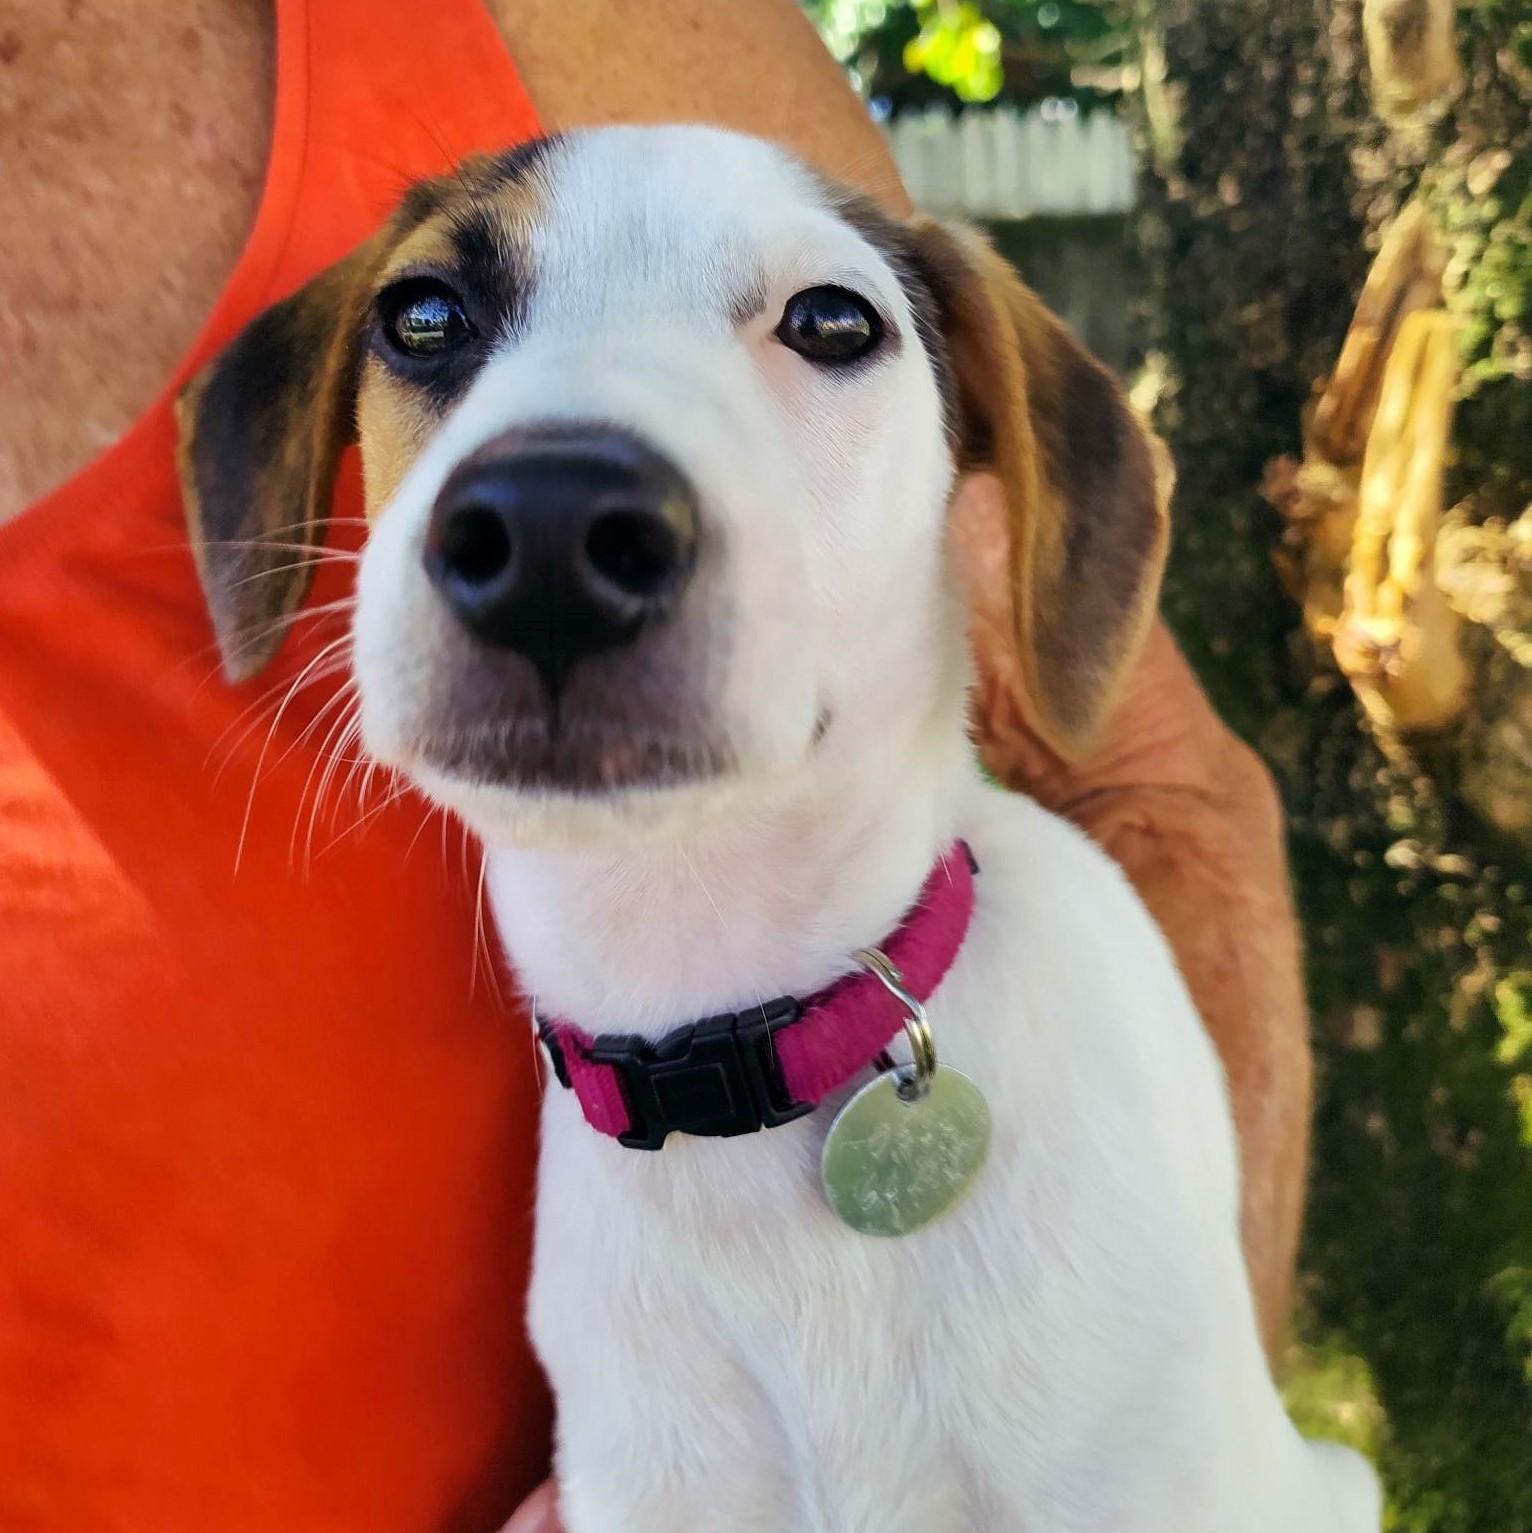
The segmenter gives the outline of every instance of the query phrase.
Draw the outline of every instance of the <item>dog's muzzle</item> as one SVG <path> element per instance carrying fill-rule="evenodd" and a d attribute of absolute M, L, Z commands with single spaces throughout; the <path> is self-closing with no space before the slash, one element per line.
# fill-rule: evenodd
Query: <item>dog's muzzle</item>
<path fill-rule="evenodd" d="M 642 630 L 673 610 L 695 569 L 699 518 L 696 494 L 679 469 L 629 433 L 608 426 L 552 425 L 514 430 L 495 438 L 461 463 L 447 479 L 432 509 L 422 554 L 427 575 L 450 611 L 477 641 L 493 649 L 516 653 L 532 664 L 553 697 L 558 695 L 570 671 L 586 657 L 633 642 Z"/>

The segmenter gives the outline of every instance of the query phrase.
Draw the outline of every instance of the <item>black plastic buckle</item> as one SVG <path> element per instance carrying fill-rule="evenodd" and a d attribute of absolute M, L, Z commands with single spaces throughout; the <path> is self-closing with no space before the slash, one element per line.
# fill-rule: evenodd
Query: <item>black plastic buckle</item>
<path fill-rule="evenodd" d="M 707 1137 L 731 1137 L 790 1122 L 813 1110 L 815 1104 L 794 1102 L 789 1096 L 772 1048 L 772 1033 L 799 1019 L 802 1008 L 794 998 L 782 997 L 746 1012 L 716 1016 L 680 1029 L 652 1045 L 632 1036 L 597 1037 L 587 1055 L 592 1062 L 616 1067 L 634 1126 L 618 1140 L 629 1148 L 658 1150 L 672 1131 Z M 554 1053 L 555 1069 L 567 1084 L 564 1062 Z"/>
<path fill-rule="evenodd" d="M 563 1048 L 554 1029 L 539 1021 L 537 1027 L 537 1038 L 546 1051 L 554 1069 L 555 1076 L 561 1087 L 567 1090 L 573 1088 L 573 1082 L 568 1070 Z"/>

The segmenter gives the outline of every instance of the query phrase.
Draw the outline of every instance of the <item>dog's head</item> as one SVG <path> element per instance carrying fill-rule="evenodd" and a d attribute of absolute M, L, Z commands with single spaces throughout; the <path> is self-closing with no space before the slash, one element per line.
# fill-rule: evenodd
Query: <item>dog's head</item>
<path fill-rule="evenodd" d="M 465 165 L 458 175 L 417 186 L 378 236 L 252 323 L 182 394 L 182 471 L 195 546 L 228 674 L 243 679 L 267 662 L 307 583 L 292 537 L 319 540 L 339 450 L 359 436 L 371 532 L 360 578 L 354 652 L 367 746 L 490 833 L 531 833 L 538 818 L 669 806 L 746 783 L 789 778 L 839 750 L 898 752 L 902 731 L 949 717 L 963 677 L 961 608 L 950 598 L 944 518 L 957 472 L 992 468 L 1009 498 L 1016 641 L 1040 731 L 1066 754 L 1090 743 L 1142 641 L 1157 592 L 1167 524 L 1152 445 L 1115 383 L 977 236 L 922 220 L 895 223 L 760 141 L 684 128 L 587 132 Z"/>

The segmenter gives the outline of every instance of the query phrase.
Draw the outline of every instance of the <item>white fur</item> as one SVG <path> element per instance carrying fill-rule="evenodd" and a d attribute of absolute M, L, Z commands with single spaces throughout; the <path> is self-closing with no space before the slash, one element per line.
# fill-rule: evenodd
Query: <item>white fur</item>
<path fill-rule="evenodd" d="M 530 1327 L 559 1399 L 558 1466 L 569 1533 L 1362 1533 L 1380 1524 L 1376 1483 L 1356 1456 L 1303 1442 L 1287 1420 L 1263 1358 L 1239 1243 L 1236 1150 L 1220 1066 L 1163 938 L 1117 868 L 1071 826 L 980 783 L 964 736 L 965 624 L 947 582 L 942 513 L 952 484 L 933 382 L 895 279 L 875 252 L 824 210 L 797 168 L 760 144 L 694 129 L 583 134 L 555 154 L 537 240 L 537 294 L 526 330 L 492 362 L 401 487 L 366 554 L 356 634 L 368 743 L 466 816 L 486 840 L 490 903 L 521 982 L 543 1008 L 592 1030 L 660 1034 L 684 1021 L 782 993 L 807 994 L 850 968 L 849 951 L 887 934 L 954 833 L 967 837 L 981 864 L 972 932 L 929 1008 L 942 1057 L 981 1084 L 995 1118 L 992 1153 L 973 1194 L 947 1219 L 902 1240 L 865 1238 L 838 1224 L 818 1189 L 817 1160 L 835 1103 L 790 1126 L 728 1141 L 673 1138 L 659 1154 L 625 1149 L 588 1128 L 572 1095 L 553 1087 L 546 1099 Z M 548 416 L 616 418 L 666 450 L 695 480 L 714 532 L 711 603 L 723 670 L 713 704 L 739 764 L 723 781 L 599 800 L 526 795 L 429 773 L 412 753 L 411 707 L 431 679 L 431 599 L 415 558 L 431 497 L 455 461 L 509 423 Z M 906 333 L 901 355 L 850 380 L 821 375 L 769 338 L 787 295 L 828 280 L 874 295 Z M 767 316 L 741 334 L 727 321 L 728 293 L 752 279 L 768 289 Z"/>

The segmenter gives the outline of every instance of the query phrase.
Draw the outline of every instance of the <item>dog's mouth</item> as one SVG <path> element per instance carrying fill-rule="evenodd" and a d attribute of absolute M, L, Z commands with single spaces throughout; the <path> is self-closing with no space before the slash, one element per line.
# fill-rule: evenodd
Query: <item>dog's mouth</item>
<path fill-rule="evenodd" d="M 416 655 L 402 658 L 398 644 L 389 644 L 362 667 L 364 736 L 373 753 L 417 780 L 434 798 L 483 801 L 485 795 L 586 801 L 696 786 L 732 774 L 740 764 L 716 702 L 719 668 L 725 661 L 726 635 L 714 625 L 705 625 L 707 644 L 684 622 L 660 626 L 626 647 L 591 656 L 554 687 L 522 656 L 490 651 L 434 612 L 430 635 Z"/>
<path fill-rule="evenodd" d="M 630 791 L 652 792 L 698 785 L 727 775 L 736 765 L 729 747 L 700 733 L 673 731 L 633 722 L 587 717 L 570 718 L 552 708 L 436 731 L 419 741 L 411 754 L 415 766 L 425 778 L 475 788 L 574 798 L 607 798 Z"/>

